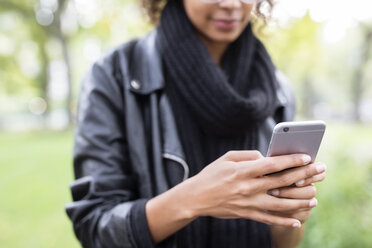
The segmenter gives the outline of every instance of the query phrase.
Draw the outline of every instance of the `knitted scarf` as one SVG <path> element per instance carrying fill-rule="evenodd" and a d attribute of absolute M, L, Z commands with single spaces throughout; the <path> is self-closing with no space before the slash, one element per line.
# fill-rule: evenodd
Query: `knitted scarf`
<path fill-rule="evenodd" d="M 211 162 L 201 160 L 203 156 L 187 151 L 196 149 L 195 143 L 202 143 L 207 140 L 206 135 L 213 139 L 229 139 L 233 137 L 244 137 L 246 145 L 245 149 L 257 149 L 257 129 L 263 120 L 274 113 L 277 101 L 276 94 L 276 83 L 275 68 L 264 46 L 254 35 L 250 23 L 244 30 L 237 40 L 230 44 L 222 59 L 222 69 L 214 62 L 205 45 L 197 38 L 195 28 L 188 18 L 181 1 L 169 0 L 163 11 L 158 28 L 159 32 L 158 43 L 163 57 L 166 88 L 176 116 L 176 120 L 186 155 L 191 160 L 196 156 L 201 158 L 193 163 Z M 226 151 L 221 151 L 213 156 L 220 155 Z"/>
<path fill-rule="evenodd" d="M 257 134 L 259 125 L 269 116 L 273 115 L 277 105 L 275 68 L 266 50 L 262 44 L 254 35 L 250 23 L 244 30 L 237 40 L 230 44 L 222 59 L 221 67 L 213 61 L 208 49 L 196 36 L 196 30 L 188 18 L 180 0 L 169 0 L 164 9 L 158 27 L 158 45 L 162 54 L 165 83 L 165 90 L 172 106 L 180 136 L 181 142 L 185 152 L 186 161 L 190 167 L 190 176 L 197 174 L 202 168 L 222 155 L 229 150 L 256 149 L 258 138 Z M 227 243 L 233 242 L 238 236 L 246 240 L 232 247 L 245 247 L 249 245 L 263 247 L 267 246 L 270 242 L 268 227 L 264 224 L 246 220 L 220 220 L 209 217 L 201 217 L 183 229 L 179 236 L 185 243 L 184 247 L 196 247 L 196 243 L 204 247 L 228 247 Z M 247 232 L 257 233 L 248 239 L 245 239 Z M 225 234 L 233 231 L 237 237 Z M 214 239 L 217 235 L 221 239 Z"/>

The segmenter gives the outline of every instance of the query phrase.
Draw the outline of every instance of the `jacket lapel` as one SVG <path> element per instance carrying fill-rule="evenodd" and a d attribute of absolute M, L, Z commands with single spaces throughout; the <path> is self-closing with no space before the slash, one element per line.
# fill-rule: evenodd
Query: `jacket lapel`
<path fill-rule="evenodd" d="M 164 88 L 164 81 L 162 69 L 162 63 L 160 55 L 156 44 L 157 30 L 155 29 L 142 39 L 139 39 L 134 49 L 132 56 L 130 67 L 131 77 L 130 91 L 143 95 L 147 95 L 157 90 Z M 132 83 L 136 80 L 136 84 Z"/>
<path fill-rule="evenodd" d="M 151 112 L 152 144 L 154 155 L 155 171 L 155 178 L 158 182 L 164 179 L 162 175 L 164 172 L 164 165 L 161 161 L 161 158 L 172 160 L 181 166 L 183 170 L 183 180 L 187 179 L 189 175 L 189 168 L 185 161 L 184 152 L 179 137 L 173 113 L 167 96 L 163 92 L 165 85 L 162 69 L 162 63 L 161 56 L 156 45 L 157 29 L 155 29 L 144 38 L 139 40 L 135 47 L 132 55 L 136 59 L 131 59 L 130 72 L 131 77 L 129 86 L 131 91 L 136 94 L 150 97 Z M 163 185 L 159 191 L 165 191 Z M 162 149 L 159 151 L 159 146 Z"/>

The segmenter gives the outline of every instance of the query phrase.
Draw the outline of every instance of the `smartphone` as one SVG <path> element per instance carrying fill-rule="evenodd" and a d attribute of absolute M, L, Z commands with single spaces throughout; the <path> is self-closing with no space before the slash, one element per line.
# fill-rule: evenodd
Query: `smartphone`
<path fill-rule="evenodd" d="M 311 162 L 314 162 L 316 158 L 323 136 L 325 132 L 326 126 L 325 122 L 320 120 L 314 121 L 288 122 L 282 122 L 277 124 L 274 128 L 268 150 L 267 155 L 269 157 L 281 155 L 295 154 L 300 153 L 307 154 L 311 156 Z"/>

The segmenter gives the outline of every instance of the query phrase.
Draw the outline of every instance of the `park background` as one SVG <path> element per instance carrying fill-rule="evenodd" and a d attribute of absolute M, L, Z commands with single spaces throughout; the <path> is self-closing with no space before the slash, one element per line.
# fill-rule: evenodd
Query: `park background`
<path fill-rule="evenodd" d="M 72 157 L 73 133 L 78 95 L 82 78 L 89 66 L 104 52 L 133 38 L 144 36 L 152 27 L 135 0 L 0 0 L 0 247 L 79 247 L 73 233 L 72 226 L 64 211 L 64 204 L 71 201 L 68 185 L 73 179 Z M 278 0 L 271 20 L 259 35 L 267 47 L 277 67 L 290 79 L 296 92 L 298 114 L 296 120 L 323 119 L 328 125 L 318 159 L 328 165 L 327 180 L 318 185 L 318 204 L 306 225 L 307 232 L 300 247 L 372 247 L 372 87 L 370 83 L 372 79 L 372 4 L 370 0 Z"/>

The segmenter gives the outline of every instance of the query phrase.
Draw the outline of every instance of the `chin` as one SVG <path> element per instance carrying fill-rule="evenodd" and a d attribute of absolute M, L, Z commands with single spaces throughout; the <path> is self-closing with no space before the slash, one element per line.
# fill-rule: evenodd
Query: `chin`
<path fill-rule="evenodd" d="M 220 33 L 219 31 L 219 34 L 214 35 L 211 37 L 214 41 L 224 43 L 229 43 L 233 42 L 239 37 L 240 33 L 236 34 L 237 33 Z"/>

